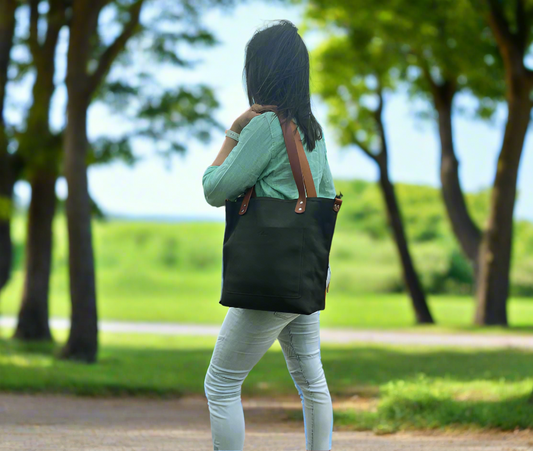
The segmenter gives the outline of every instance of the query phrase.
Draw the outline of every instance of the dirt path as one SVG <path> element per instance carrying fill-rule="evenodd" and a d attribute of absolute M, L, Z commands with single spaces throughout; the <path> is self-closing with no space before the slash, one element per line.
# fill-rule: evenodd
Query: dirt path
<path fill-rule="evenodd" d="M 347 343 L 354 342 L 438 346 L 454 346 L 478 348 L 505 348 L 510 347 L 533 350 L 533 335 L 454 333 L 444 333 L 400 331 L 390 331 L 366 329 L 340 328 L 321 328 L 321 341 L 325 343 Z M 99 331 L 118 333 L 140 333 L 166 335 L 181 335 L 218 336 L 219 326 L 213 325 L 145 322 L 133 322 L 101 320 L 99 324 Z M 68 329 L 70 324 L 68 319 L 58 318 L 52 318 L 49 325 L 54 329 Z M 16 326 L 16 317 L 0 316 L 0 326 L 11 329 Z"/>
<path fill-rule="evenodd" d="M 157 400 L 133 398 L 119 399 L 99 399 L 52 395 L 28 395 L 0 394 L 0 450 L 49 451 L 84 451 L 88 450 L 109 451 L 127 450 L 144 451 L 177 451 L 181 450 L 212 451 L 208 412 L 205 398 L 199 396 L 173 400 Z M 454 435 L 412 433 L 377 436 L 368 432 L 348 432 L 335 429 L 333 435 L 333 451 L 444 451 L 452 450 L 533 451 L 533 432 L 468 434 Z M 298 421 L 287 421 L 286 407 L 294 407 L 300 403 L 297 399 L 289 399 L 284 402 L 254 398 L 243 400 L 247 428 L 245 450 L 256 451 L 305 451 L 303 424 Z"/>

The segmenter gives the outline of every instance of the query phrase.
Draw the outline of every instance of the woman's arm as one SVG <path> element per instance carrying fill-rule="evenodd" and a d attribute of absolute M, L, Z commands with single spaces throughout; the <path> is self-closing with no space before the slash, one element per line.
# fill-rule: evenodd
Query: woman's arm
<path fill-rule="evenodd" d="M 232 139 L 227 137 L 215 161 L 205 172 L 202 181 L 206 200 L 210 205 L 219 207 L 224 205 L 226 199 L 233 200 L 247 189 L 255 184 L 270 161 L 271 155 L 272 136 L 268 120 L 267 113 L 253 117 L 247 126 L 242 129 L 238 143 L 234 141 L 235 145 L 228 141 Z"/>
<path fill-rule="evenodd" d="M 238 143 L 238 142 L 231 138 L 225 137 L 223 144 L 217 156 L 211 166 L 220 166 L 225 160 L 233 149 Z M 229 129 L 235 131 L 233 128 Z"/>
<path fill-rule="evenodd" d="M 251 107 L 235 120 L 230 129 L 238 134 L 240 134 L 245 126 L 255 117 L 260 114 L 252 110 L 252 107 Z M 220 166 L 225 160 L 232 150 L 237 144 L 237 142 L 231 138 L 226 137 L 219 153 L 211 166 Z"/>
<path fill-rule="evenodd" d="M 319 196 L 332 199 L 336 197 L 336 192 L 329 164 L 327 157 L 327 151 L 325 148 L 325 162 L 321 181 L 319 187 Z"/>

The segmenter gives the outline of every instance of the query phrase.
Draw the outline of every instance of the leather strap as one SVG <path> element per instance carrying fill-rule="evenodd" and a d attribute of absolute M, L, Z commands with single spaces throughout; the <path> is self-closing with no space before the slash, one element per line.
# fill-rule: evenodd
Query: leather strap
<path fill-rule="evenodd" d="M 305 212 L 306 204 L 306 190 L 309 197 L 317 197 L 316 191 L 310 168 L 296 124 L 292 120 L 286 119 L 282 121 L 278 113 L 276 105 L 262 105 L 254 104 L 251 108 L 254 112 L 261 113 L 268 111 L 272 111 L 276 113 L 282 129 L 290 164 L 294 179 L 298 189 L 299 197 L 295 208 L 295 212 L 300 214 Z M 244 215 L 248 208 L 252 196 L 255 192 L 255 186 L 251 186 L 247 191 L 242 202 L 239 215 Z"/>
<path fill-rule="evenodd" d="M 295 213 L 304 213 L 306 206 L 306 194 L 300 161 L 294 136 L 291 125 L 292 121 L 288 119 L 282 124 L 282 129 L 291 168 L 298 190 L 299 196 L 295 209 Z"/>
<path fill-rule="evenodd" d="M 241 208 L 239 214 L 240 215 L 241 215 L 245 214 L 248 208 L 250 201 L 250 199 L 255 191 L 255 185 L 250 188 L 247 191 L 241 204 Z"/>
<path fill-rule="evenodd" d="M 311 172 L 308 160 L 306 156 L 302 141 L 296 125 L 295 123 L 291 121 L 291 125 L 296 142 L 297 149 L 303 176 L 304 180 L 305 187 L 307 192 L 307 197 L 318 197 L 314 183 L 313 177 Z"/>

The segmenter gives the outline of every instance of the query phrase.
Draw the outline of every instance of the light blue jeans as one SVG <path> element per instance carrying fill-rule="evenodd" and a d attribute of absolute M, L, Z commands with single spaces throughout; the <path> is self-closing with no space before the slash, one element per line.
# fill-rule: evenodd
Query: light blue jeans
<path fill-rule="evenodd" d="M 241 386 L 247 375 L 277 339 L 281 345 L 288 369 L 302 401 L 306 442 L 306 450 L 311 451 L 330 451 L 332 445 L 333 413 L 331 399 L 321 361 L 320 350 L 319 319 L 320 310 L 310 315 L 245 309 L 230 307 L 220 330 L 204 383 L 205 393 L 208 403 L 214 451 L 243 451 L 245 432 L 244 415 L 241 400 Z"/>

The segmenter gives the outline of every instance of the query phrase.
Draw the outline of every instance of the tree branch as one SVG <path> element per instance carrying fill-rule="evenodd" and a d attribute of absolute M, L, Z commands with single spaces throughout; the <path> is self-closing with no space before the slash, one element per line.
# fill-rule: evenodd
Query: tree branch
<path fill-rule="evenodd" d="M 505 13 L 500 4 L 497 0 L 487 0 L 489 5 L 489 19 L 493 25 L 493 29 L 500 39 L 507 41 L 508 44 L 512 44 L 513 36 L 508 22 L 505 17 Z"/>
<path fill-rule="evenodd" d="M 516 55 L 518 37 L 512 33 L 504 12 L 501 6 L 497 0 L 487 0 L 489 7 L 488 22 L 494 34 L 496 41 L 504 59 L 507 61 L 507 65 L 511 66 L 519 57 L 521 65 L 523 65 L 523 55 Z"/>
<path fill-rule="evenodd" d="M 49 10 L 47 14 L 47 27 L 45 39 L 43 45 L 41 46 L 44 59 L 49 60 L 54 56 L 60 30 L 67 22 L 66 13 L 67 5 L 65 0 L 49 0 Z"/>
<path fill-rule="evenodd" d="M 125 25 L 122 32 L 111 45 L 109 45 L 102 55 L 96 69 L 89 78 L 88 91 L 89 95 L 92 95 L 107 74 L 113 63 L 117 57 L 124 49 L 128 41 L 134 34 L 139 24 L 140 13 L 145 0 L 137 0 L 130 8 L 129 12 L 130 18 L 128 22 Z"/>
<path fill-rule="evenodd" d="M 525 69 L 528 85 L 528 89 L 531 90 L 533 89 L 533 70 L 526 68 Z"/>
<path fill-rule="evenodd" d="M 5 95 L 5 90 L 7 82 L 7 73 L 10 60 L 10 54 L 13 42 L 15 23 L 15 12 L 17 5 L 16 0 L 10 0 L 6 1 L 0 1 L 0 155 L 7 150 L 3 146 L 4 142 L 1 141 L 5 139 L 4 132 L 4 114 L 3 114 Z"/>
<path fill-rule="evenodd" d="M 420 62 L 420 67 L 425 78 L 429 85 L 430 89 L 430 90 L 434 96 L 437 91 L 438 91 L 439 87 L 438 85 L 433 78 L 430 71 L 426 61 L 424 58 L 417 58 Z"/>
<path fill-rule="evenodd" d="M 380 151 L 375 160 L 378 164 L 386 166 L 388 158 L 388 148 L 385 133 L 385 131 L 382 114 L 383 114 L 383 107 L 384 103 L 383 98 L 383 89 L 380 82 L 378 82 L 377 94 L 379 100 L 378 107 L 374 113 L 376 122 L 378 127 L 379 136 L 381 141 L 380 146 Z"/>
<path fill-rule="evenodd" d="M 39 57 L 40 51 L 40 47 L 38 39 L 38 26 L 39 14 L 38 7 L 41 0 L 29 0 L 30 16 L 29 37 L 28 42 L 30 51 L 35 62 Z"/>
<path fill-rule="evenodd" d="M 377 162 L 377 156 L 372 153 L 369 148 L 354 135 L 352 137 L 352 142 L 357 146 L 370 158 L 374 161 Z"/>
<path fill-rule="evenodd" d="M 517 31 L 516 35 L 520 49 L 520 53 L 524 56 L 526 49 L 529 38 L 530 29 L 529 28 L 529 22 L 524 2 L 524 0 L 516 0 L 516 13 Z"/>
<path fill-rule="evenodd" d="M 378 77 L 378 81 L 376 90 L 376 94 L 378 97 L 378 105 L 374 113 L 377 122 L 382 122 L 381 117 L 382 119 L 383 105 L 383 90 L 381 82 Z"/>

